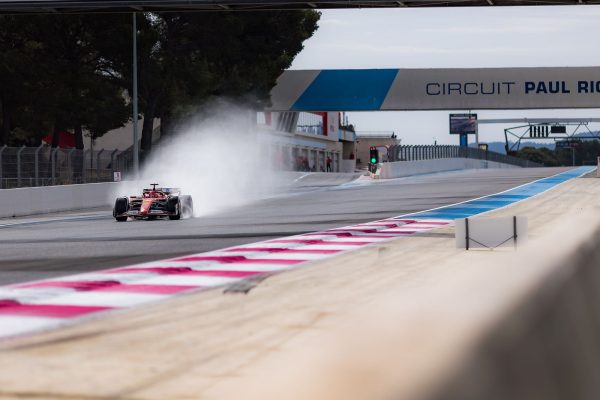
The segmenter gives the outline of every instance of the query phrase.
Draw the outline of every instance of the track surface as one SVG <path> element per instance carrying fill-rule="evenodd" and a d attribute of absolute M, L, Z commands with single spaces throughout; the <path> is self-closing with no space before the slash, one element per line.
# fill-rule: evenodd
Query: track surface
<path fill-rule="evenodd" d="M 501 191 L 567 170 L 563 168 L 546 168 L 540 169 L 466 170 L 385 181 L 365 182 L 360 181 L 335 187 L 293 189 L 275 198 L 270 198 L 206 217 L 177 221 L 136 221 L 117 223 L 110 215 L 110 209 L 52 215 L 35 218 L 22 218 L 0 221 L 0 284 L 5 284 L 52 277 L 119 266 L 187 254 L 206 251 L 279 237 L 363 222 L 446 205 Z"/>

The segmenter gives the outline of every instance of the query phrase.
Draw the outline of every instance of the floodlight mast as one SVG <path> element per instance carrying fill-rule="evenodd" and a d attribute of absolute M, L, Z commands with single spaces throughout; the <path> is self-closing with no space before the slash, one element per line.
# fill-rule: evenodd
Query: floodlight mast
<path fill-rule="evenodd" d="M 137 29 L 136 12 L 132 12 L 133 40 L 133 86 L 132 91 L 133 121 L 133 166 L 134 180 L 138 180 L 139 168 L 139 151 L 138 128 L 138 102 L 137 61 Z"/>

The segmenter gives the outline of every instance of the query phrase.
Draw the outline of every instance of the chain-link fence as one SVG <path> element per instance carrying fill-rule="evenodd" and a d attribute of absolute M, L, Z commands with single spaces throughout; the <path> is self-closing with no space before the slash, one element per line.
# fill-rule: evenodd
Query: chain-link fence
<path fill-rule="evenodd" d="M 113 173 L 119 171 L 123 176 L 133 169 L 133 155 L 131 150 L 122 151 L 101 149 L 97 150 L 83 150 L 54 148 L 44 145 L 37 147 L 0 147 L 0 188 L 10 188 L 84 183 L 107 182 L 113 180 Z M 480 149 L 457 146 L 411 146 L 395 145 L 388 148 L 388 161 L 402 161 L 423 160 L 443 158 L 469 158 L 493 161 L 525 167 L 542 167 L 539 163 Z"/>
<path fill-rule="evenodd" d="M 131 157 L 129 153 L 116 150 L 83 150 L 54 148 L 44 145 L 37 147 L 0 147 L 0 188 L 11 188 L 82 183 L 109 182 L 113 180 L 113 173 L 118 171 L 125 175 L 131 168 Z"/>
<path fill-rule="evenodd" d="M 447 158 L 465 158 L 485 160 L 514 165 L 522 167 L 543 167 L 543 165 L 532 161 L 481 149 L 461 146 L 443 145 L 418 145 L 414 146 L 404 145 L 393 145 L 388 148 L 388 161 L 402 161 L 425 160 Z"/>

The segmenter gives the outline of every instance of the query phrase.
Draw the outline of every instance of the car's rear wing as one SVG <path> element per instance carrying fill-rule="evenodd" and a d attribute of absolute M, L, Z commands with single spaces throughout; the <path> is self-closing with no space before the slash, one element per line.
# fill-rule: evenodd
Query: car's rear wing
<path fill-rule="evenodd" d="M 143 189 L 143 193 L 157 191 L 163 192 L 167 194 L 177 194 L 181 192 L 180 188 L 157 188 L 155 189 Z"/>

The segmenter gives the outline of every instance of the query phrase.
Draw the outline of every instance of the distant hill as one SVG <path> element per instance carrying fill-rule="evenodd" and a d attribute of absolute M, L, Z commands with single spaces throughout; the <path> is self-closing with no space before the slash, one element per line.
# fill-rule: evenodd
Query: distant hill
<path fill-rule="evenodd" d="M 522 140 L 520 147 L 521 149 L 526 147 L 541 148 L 547 148 L 551 150 L 555 150 L 555 142 L 550 140 L 543 142 L 537 142 L 526 140 Z M 491 151 L 503 154 L 506 154 L 505 149 L 505 142 L 488 142 L 488 149 Z M 574 137 L 589 136 L 598 136 L 598 140 L 600 140 L 600 131 L 593 131 L 591 132 L 580 132 L 575 134 Z M 473 142 L 469 147 L 477 147 Z M 509 142 L 509 146 L 511 146 L 516 142 Z M 590 140 L 595 140 L 593 139 L 587 139 Z"/>
<path fill-rule="evenodd" d="M 577 133 L 574 135 L 575 137 L 586 136 L 597 136 L 599 140 L 600 138 L 600 131 L 593 131 L 589 132 L 581 132 Z M 588 140 L 592 140 L 594 139 L 590 139 Z"/>

